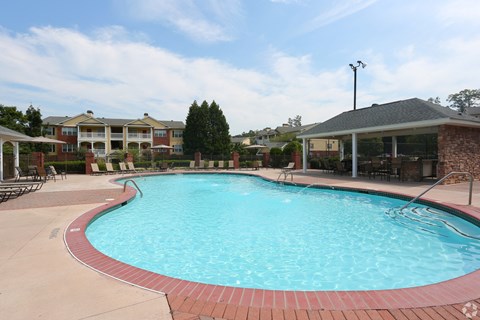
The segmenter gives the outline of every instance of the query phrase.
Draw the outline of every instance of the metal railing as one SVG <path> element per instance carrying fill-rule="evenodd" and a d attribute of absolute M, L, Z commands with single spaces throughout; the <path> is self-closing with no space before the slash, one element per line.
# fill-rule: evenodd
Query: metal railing
<path fill-rule="evenodd" d="M 126 180 L 125 179 L 123 191 L 124 193 L 126 190 L 126 186 L 128 182 L 132 182 L 136 188 L 139 192 L 141 197 L 143 197 L 143 193 L 134 180 L 130 179 Z"/>
<path fill-rule="evenodd" d="M 471 205 L 472 199 L 473 179 L 474 181 L 473 176 L 471 173 L 467 172 L 451 172 L 445 176 L 416 197 L 410 201 L 399 210 L 402 210 L 406 208 L 411 204 L 417 200 L 422 196 L 435 187 L 451 176 L 454 175 L 465 175 L 469 176 L 469 183 L 470 181 L 469 188 L 469 198 L 468 205 Z"/>

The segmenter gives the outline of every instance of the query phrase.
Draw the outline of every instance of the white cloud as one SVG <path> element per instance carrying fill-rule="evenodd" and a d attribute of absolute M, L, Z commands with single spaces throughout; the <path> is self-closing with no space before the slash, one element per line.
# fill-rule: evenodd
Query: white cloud
<path fill-rule="evenodd" d="M 340 1 L 335 1 L 334 5 L 330 7 L 319 15 L 312 19 L 306 23 L 304 28 L 306 32 L 309 32 L 317 29 L 356 13 L 357 12 L 367 8 L 379 0 L 342 0 Z"/>
<path fill-rule="evenodd" d="M 455 1 L 448 1 L 444 3 L 440 4 L 436 10 L 438 18 L 446 24 L 448 25 L 460 23 L 465 25 L 465 23 L 478 26 L 480 23 L 480 2 L 477 0 L 457 0 Z"/>
<path fill-rule="evenodd" d="M 160 1 L 152 0 L 124 0 L 122 3 L 130 15 L 138 19 L 152 22 L 158 22 L 172 27 L 196 41 L 201 42 L 209 42 L 230 41 L 233 39 L 234 27 L 234 22 L 242 17 L 242 8 L 239 0 L 214 0 L 204 1 L 200 3 L 192 0 L 164 0 Z"/>
<path fill-rule="evenodd" d="M 233 134 L 248 130 L 280 125 L 290 117 L 301 115 L 304 124 L 322 121 L 351 108 L 353 95 L 353 75 L 348 65 L 334 66 L 321 66 L 321 71 L 314 66 L 315 55 L 292 56 L 274 49 L 269 54 L 270 67 L 264 72 L 251 69 L 239 68 L 215 59 L 187 58 L 143 42 L 130 40 L 128 32 L 117 27 L 103 29 L 92 37 L 74 30 L 46 27 L 32 28 L 28 34 L 13 34 L 0 29 L 0 88 L 1 104 L 27 106 L 31 103 L 40 107 L 43 115 L 73 115 L 91 109 L 100 117 L 138 118 L 146 112 L 158 119 L 185 121 L 192 100 L 216 100 L 226 116 Z M 480 37 L 467 39 L 459 38 L 446 39 L 430 49 L 436 55 L 424 54 L 411 45 L 386 51 L 366 51 L 361 53 L 368 65 L 358 76 L 358 106 L 363 107 L 375 102 L 380 103 L 413 97 L 425 98 L 439 95 L 443 100 L 450 94 L 466 88 L 477 88 L 480 77 L 475 67 L 480 49 Z"/>

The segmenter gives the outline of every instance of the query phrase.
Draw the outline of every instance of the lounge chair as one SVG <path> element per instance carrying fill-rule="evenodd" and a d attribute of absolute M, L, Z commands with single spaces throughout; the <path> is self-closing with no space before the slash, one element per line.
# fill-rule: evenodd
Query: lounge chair
<path fill-rule="evenodd" d="M 6 188 L 4 189 L 0 189 L 0 202 L 5 202 L 9 200 L 9 199 L 16 198 L 23 194 L 20 188 Z"/>
<path fill-rule="evenodd" d="M 199 166 L 195 169 L 205 169 L 205 162 L 204 160 L 200 160 L 199 162 Z"/>
<path fill-rule="evenodd" d="M 105 171 L 101 171 L 99 168 L 97 163 L 91 163 L 92 172 L 91 175 L 101 175 L 105 173 L 107 172 Z"/>
<path fill-rule="evenodd" d="M 131 172 L 131 170 L 129 170 L 124 162 L 119 162 L 119 165 L 120 171 L 122 174 Z"/>
<path fill-rule="evenodd" d="M 233 170 L 235 169 L 234 165 L 234 161 L 233 160 L 229 160 L 228 165 L 228 169 L 232 169 Z"/>
<path fill-rule="evenodd" d="M 219 162 L 218 160 L 218 165 L 217 169 L 224 169 L 225 165 L 224 166 L 224 162 L 225 161 L 221 160 Z"/>
<path fill-rule="evenodd" d="M 140 171 L 145 171 L 145 168 L 137 168 L 135 167 L 133 162 L 127 162 L 128 169 L 133 172 L 138 173 Z"/>
<path fill-rule="evenodd" d="M 0 183 L 0 188 L 5 187 L 22 187 L 26 189 L 26 193 L 33 192 L 41 189 L 43 185 L 43 181 L 27 181 L 23 182 L 4 182 Z"/>
<path fill-rule="evenodd" d="M 105 162 L 106 168 L 106 173 L 109 174 L 114 174 L 118 173 L 118 170 L 116 170 L 113 168 L 113 164 L 108 162 L 106 164 Z"/>
<path fill-rule="evenodd" d="M 209 161 L 208 163 L 208 167 L 206 168 L 211 169 L 215 169 L 214 162 L 215 161 Z"/>
<path fill-rule="evenodd" d="M 159 171 L 162 172 L 164 172 L 168 171 L 169 165 L 168 167 L 168 163 L 164 162 L 162 162 L 159 167 Z"/>
<path fill-rule="evenodd" d="M 190 161 L 189 168 L 191 170 L 195 169 L 195 161 Z"/>

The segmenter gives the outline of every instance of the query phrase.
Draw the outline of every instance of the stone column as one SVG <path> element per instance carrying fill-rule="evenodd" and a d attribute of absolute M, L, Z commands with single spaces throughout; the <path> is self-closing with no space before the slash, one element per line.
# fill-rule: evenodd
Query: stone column
<path fill-rule="evenodd" d="M 270 163 L 270 154 L 269 152 L 265 152 L 264 154 L 263 152 L 263 163 L 262 163 L 264 168 L 268 168 L 268 167 Z"/>
<path fill-rule="evenodd" d="M 200 166 L 200 162 L 202 158 L 202 156 L 201 152 L 197 151 L 197 153 L 196 151 L 194 155 L 195 159 L 195 166 L 198 167 Z"/>
<path fill-rule="evenodd" d="M 294 165 L 295 170 L 302 169 L 301 154 L 297 152 L 293 152 L 292 155 L 292 159 L 291 157 L 292 162 L 295 162 L 295 167 Z"/>
<path fill-rule="evenodd" d="M 232 155 L 232 159 L 234 162 L 234 169 L 239 169 L 240 167 L 240 163 L 239 159 L 240 157 L 238 152 L 233 152 Z"/>
<path fill-rule="evenodd" d="M 93 153 L 91 152 L 87 152 L 85 155 L 85 173 L 88 175 L 92 174 L 92 170 L 91 165 L 93 163 L 95 163 L 95 158 Z"/>
<path fill-rule="evenodd" d="M 41 152 L 32 152 L 32 156 L 33 158 L 34 164 L 38 167 L 44 168 L 44 154 Z"/>

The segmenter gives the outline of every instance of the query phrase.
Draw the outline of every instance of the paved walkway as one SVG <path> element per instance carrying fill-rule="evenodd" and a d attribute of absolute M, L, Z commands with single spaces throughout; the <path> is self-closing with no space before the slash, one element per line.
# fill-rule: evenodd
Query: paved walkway
<path fill-rule="evenodd" d="M 67 180 L 49 181 L 40 191 L 0 204 L 0 318 L 15 319 L 171 319 L 171 312 L 175 319 L 221 318 L 242 320 L 315 319 L 467 319 L 462 312 L 465 303 L 470 302 L 480 307 L 480 285 L 475 299 L 451 305 L 439 305 L 426 308 L 354 309 L 323 310 L 319 308 L 283 308 L 248 306 L 232 306 L 224 301 L 213 303 L 186 295 L 169 295 L 167 299 L 164 295 L 130 286 L 90 270 L 73 259 L 65 248 L 62 235 L 70 222 L 83 213 L 105 206 L 114 199 L 122 198 L 123 187 L 109 182 L 112 176 L 97 176 L 69 175 Z M 397 192 L 413 196 L 423 191 L 428 183 L 400 183 L 324 175 L 318 172 L 310 172 L 306 175 L 296 172 L 293 183 L 324 184 L 340 187 L 352 187 Z M 467 201 L 466 184 L 446 186 L 439 186 L 428 193 L 427 197 L 440 202 L 445 202 L 464 207 Z M 473 206 L 465 207 L 480 218 L 480 187 L 477 181 L 474 189 Z M 276 180 L 279 172 L 275 170 L 260 170 L 252 173 Z"/>

